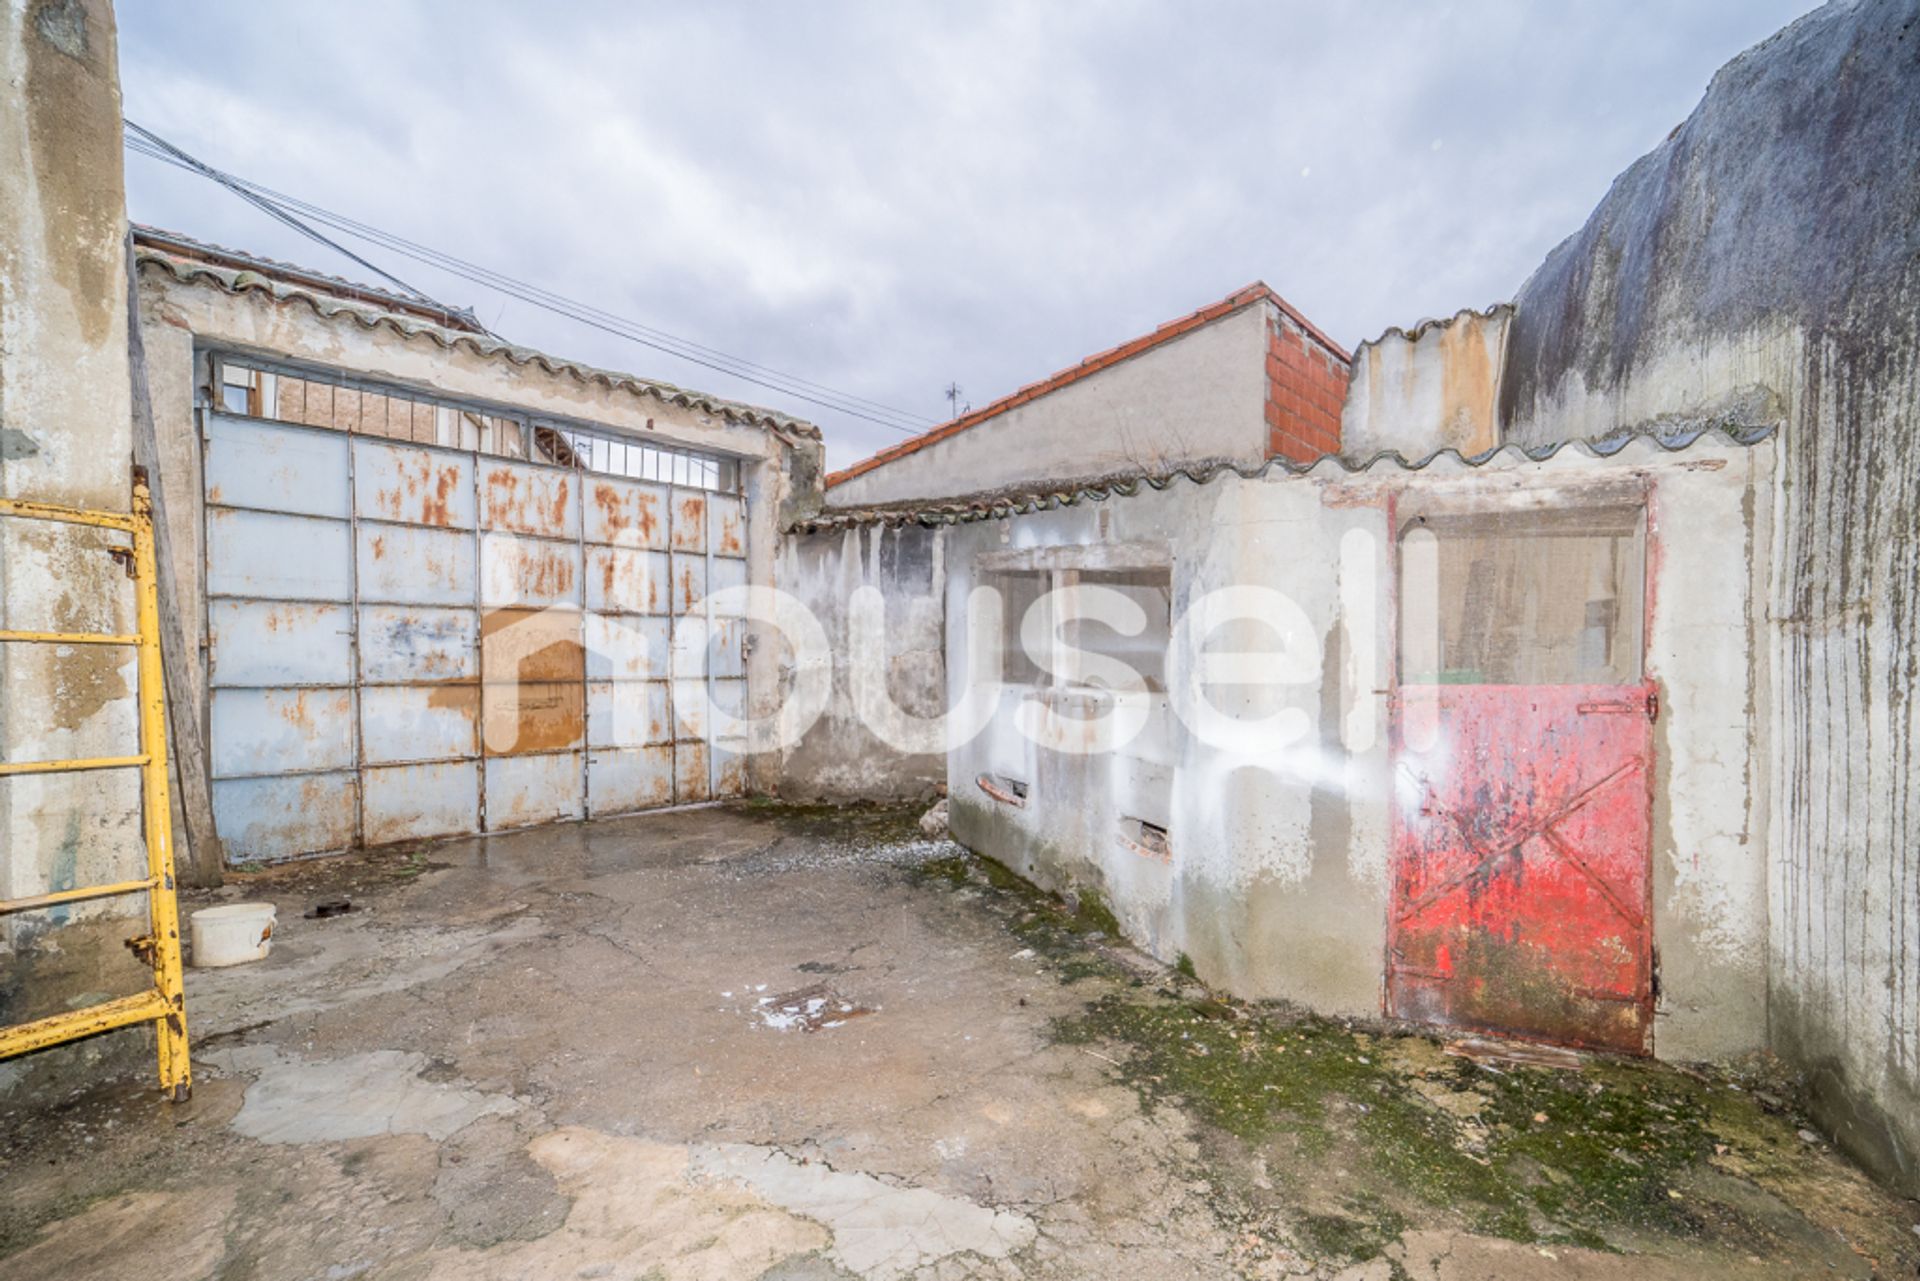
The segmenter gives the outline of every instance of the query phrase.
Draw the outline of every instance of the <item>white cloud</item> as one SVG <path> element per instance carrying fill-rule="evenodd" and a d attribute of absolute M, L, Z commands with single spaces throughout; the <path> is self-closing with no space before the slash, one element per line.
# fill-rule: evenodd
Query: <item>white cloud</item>
<path fill-rule="evenodd" d="M 1552 245 L 1575 230 L 1616 173 L 1685 117 L 1718 65 L 1808 7 L 1806 0 L 1671 4 L 1372 6 L 980 3 L 968 6 L 437 5 L 408 0 L 283 7 L 227 1 L 120 7 L 127 114 L 207 159 L 255 180 L 636 319 L 854 393 L 940 417 L 942 386 L 956 378 L 976 405 L 1263 277 L 1342 341 L 1508 296 Z M 524 343 L 805 413 L 825 426 L 835 466 L 899 437 L 880 427 L 805 406 L 396 261 L 389 266 Z M 206 185 L 133 157 L 128 178 L 134 217 L 242 247 L 361 275 Z"/>

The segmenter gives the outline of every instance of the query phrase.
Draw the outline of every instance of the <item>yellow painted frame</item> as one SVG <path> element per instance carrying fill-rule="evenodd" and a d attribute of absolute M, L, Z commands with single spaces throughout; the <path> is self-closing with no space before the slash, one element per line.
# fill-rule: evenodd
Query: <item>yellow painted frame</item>
<path fill-rule="evenodd" d="M 167 763 L 167 730 L 151 496 L 144 479 L 135 482 L 131 514 L 103 512 L 0 498 L 0 516 L 122 531 L 131 535 L 138 632 L 130 635 L 0 630 L 0 642 L 135 646 L 137 653 L 140 749 L 138 755 L 38 762 L 0 762 L 0 776 L 121 768 L 141 769 L 147 878 L 0 901 L 0 915 L 123 894 L 146 893 L 149 906 L 149 931 L 128 943 L 152 968 L 153 986 L 146 992 L 0 1029 L 0 1059 L 6 1059 L 114 1029 L 149 1022 L 155 1023 L 161 1091 L 172 1101 L 186 1101 L 191 1088 Z"/>

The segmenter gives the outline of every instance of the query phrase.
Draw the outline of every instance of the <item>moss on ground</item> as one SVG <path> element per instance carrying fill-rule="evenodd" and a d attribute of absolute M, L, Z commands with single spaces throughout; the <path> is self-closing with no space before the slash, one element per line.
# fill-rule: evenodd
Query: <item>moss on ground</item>
<path fill-rule="evenodd" d="M 1875 1257 L 1904 1261 L 1914 1250 L 1875 1221 L 1885 1196 L 1799 1137 L 1806 1120 L 1791 1107 L 1793 1088 L 1768 1061 L 1702 1072 L 1635 1060 L 1585 1056 L 1578 1070 L 1479 1063 L 1445 1053 L 1440 1038 L 1216 999 L 1197 986 L 1189 958 L 1159 987 L 1090 942 L 1095 933 L 1115 934 L 1111 912 L 1097 895 L 1083 895 L 1074 909 L 990 859 L 960 854 L 921 866 L 938 883 L 981 890 L 1010 930 L 1069 983 L 1096 978 L 1083 1009 L 1050 1025 L 1054 1040 L 1092 1050 L 1151 1106 L 1175 1106 L 1192 1118 L 1215 1156 L 1213 1178 L 1254 1161 L 1272 1187 L 1223 1181 L 1222 1220 L 1251 1224 L 1273 1218 L 1297 1248 L 1316 1258 L 1373 1258 L 1411 1227 L 1451 1227 L 1522 1242 L 1636 1250 L 1659 1238 L 1717 1242 L 1745 1256 L 1771 1256 L 1787 1242 L 1815 1240 L 1875 1242 Z M 1727 1177 L 1746 1181 L 1747 1191 L 1729 1189 Z"/>
<path fill-rule="evenodd" d="M 1596 1059 L 1579 1072 L 1517 1067 L 1493 1072 L 1439 1053 L 1436 1042 L 1412 1035 L 1380 1036 L 1325 1019 L 1268 1017 L 1210 1000 L 1146 998 L 1113 992 L 1053 1027 L 1062 1043 L 1124 1045 L 1121 1074 L 1149 1102 L 1177 1104 L 1206 1124 L 1256 1143 L 1284 1132 L 1307 1159 L 1325 1156 L 1347 1139 L 1384 1184 L 1463 1217 L 1475 1230 L 1521 1241 L 1560 1240 L 1600 1246 L 1616 1228 L 1683 1233 L 1695 1226 L 1692 1210 L 1675 1192 L 1677 1176 L 1714 1154 L 1717 1119 L 1737 1120 L 1749 1132 L 1792 1133 L 1735 1088 L 1650 1065 Z"/>

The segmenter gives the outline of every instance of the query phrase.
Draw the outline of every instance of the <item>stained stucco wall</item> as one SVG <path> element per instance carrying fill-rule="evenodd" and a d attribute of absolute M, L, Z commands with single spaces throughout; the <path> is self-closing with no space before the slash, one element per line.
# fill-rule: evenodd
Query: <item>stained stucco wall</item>
<path fill-rule="evenodd" d="M 1585 227 L 1554 251 L 1518 295 L 1500 404 L 1503 431 L 1523 444 L 1594 435 L 1662 420 L 1712 418 L 1784 422 L 1783 509 L 1776 527 L 1768 629 L 1772 714 L 1770 1023 L 1774 1046 L 1809 1073 L 1818 1117 L 1850 1151 L 1913 1191 L 1920 1187 L 1920 606 L 1920 217 L 1920 3 L 1909 0 L 1829 4 L 1727 65 L 1675 134 L 1621 175 Z M 1712 590 L 1709 563 L 1691 590 Z"/>
<path fill-rule="evenodd" d="M 932 795 L 946 780 L 945 751 L 937 742 L 920 743 L 889 730 L 877 731 L 861 713 L 856 684 L 868 700 L 884 698 L 908 717 L 931 718 L 944 709 L 945 687 L 945 530 L 910 524 L 893 528 L 876 525 L 790 537 L 784 542 L 776 569 L 777 585 L 803 603 L 823 625 L 832 653 L 832 694 L 826 710 L 797 745 L 783 753 L 778 791 L 791 800 L 916 799 Z M 862 588 L 880 593 L 884 625 L 878 646 L 858 652 L 850 639 L 849 603 Z"/>
<path fill-rule="evenodd" d="M 131 446 L 123 246 L 125 229 L 114 25 L 107 3 L 12 0 L 0 12 L 0 312 L 0 491 L 9 497 L 120 511 L 129 509 Z M 0 892 L 10 897 L 138 877 L 144 868 L 137 773 L 120 771 L 0 780 Z M 129 754 L 137 744 L 134 661 L 130 649 L 0 646 L 0 756 L 13 761 Z M 129 898 L 13 916 L 0 925 L 0 1021 L 13 1022 L 143 988 L 151 976 L 120 944 L 144 900 Z M 125 539 L 12 520 L 0 522 L 0 627 L 125 633 L 134 630 L 131 586 L 106 548 Z"/>
<path fill-rule="evenodd" d="M 1254 303 L 1179 337 L 834 486 L 826 495 L 832 507 L 853 507 L 961 496 L 1012 488 L 1046 488 L 1059 481 L 1166 471 L 1184 462 L 1223 459 L 1255 464 L 1266 457 L 1267 433 L 1264 417 L 1269 304 Z"/>
<path fill-rule="evenodd" d="M 1496 403 L 1511 307 L 1497 306 L 1483 312 L 1463 311 L 1447 321 L 1425 323 L 1410 332 L 1394 329 L 1357 349 L 1342 417 L 1341 452 L 1345 457 L 1362 461 L 1390 450 L 1413 462 L 1446 447 L 1471 457 L 1500 445 Z"/>
<path fill-rule="evenodd" d="M 1222 479 L 954 529 L 947 538 L 947 618 L 965 620 L 968 593 L 995 565 L 1088 565 L 1157 548 L 1171 566 L 1175 618 L 1210 590 L 1244 584 L 1281 593 L 1298 609 L 1266 612 L 1267 624 L 1218 633 L 1208 647 L 1275 653 L 1280 628 L 1297 627 L 1277 667 L 1299 663 L 1294 684 L 1216 689 L 1213 704 L 1236 718 L 1298 712 L 1310 730 L 1279 753 L 1205 743 L 1185 728 L 1164 695 L 1145 695 L 1145 732 L 1116 752 L 1071 753 L 1087 713 L 1112 706 L 1110 694 L 1046 689 L 1036 700 L 1065 719 L 1038 741 L 1018 728 L 1025 688 L 992 686 L 993 724 L 949 758 L 952 826 L 958 840 L 1054 890 L 1098 893 L 1130 938 L 1168 962 L 1186 952 L 1204 979 L 1245 997 L 1290 999 L 1326 1012 L 1371 1015 L 1381 1012 L 1394 793 L 1385 697 L 1393 640 L 1388 541 L 1390 504 L 1442 500 L 1464 509 L 1613 502 L 1625 491 L 1647 503 L 1655 547 L 1646 667 L 1666 702 L 1657 724 L 1653 859 L 1655 938 L 1667 975 L 1656 1017 L 1655 1052 L 1673 1059 L 1712 1058 L 1765 1044 L 1766 935 L 1764 654 L 1757 651 L 1774 494 L 1774 450 L 1707 437 L 1676 454 L 1644 440 L 1605 461 L 1575 449 L 1538 464 L 1505 454 L 1478 470 L 1445 459 L 1418 473 L 1383 465 L 1354 477 L 1327 463 L 1306 476 Z M 981 643 L 963 623 L 948 623 L 949 706 L 960 706 Z M 1170 832 L 1170 859 L 1146 857 L 1117 838 L 1125 818 L 1146 819 Z M 1196 635 L 1176 633 L 1166 684 L 1177 691 L 1199 655 Z M 982 773 L 1028 783 L 1024 806 L 997 800 L 977 784 Z"/>

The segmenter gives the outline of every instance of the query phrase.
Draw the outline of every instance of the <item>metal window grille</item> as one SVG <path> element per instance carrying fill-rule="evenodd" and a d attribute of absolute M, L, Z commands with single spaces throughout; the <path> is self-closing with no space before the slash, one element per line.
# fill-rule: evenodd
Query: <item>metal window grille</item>
<path fill-rule="evenodd" d="M 640 442 L 620 433 L 523 415 L 361 381 L 332 371 L 282 368 L 238 357 L 217 356 L 213 401 L 223 413 L 469 450 L 628 478 L 736 495 L 742 489 L 739 460 L 695 450 Z"/>

